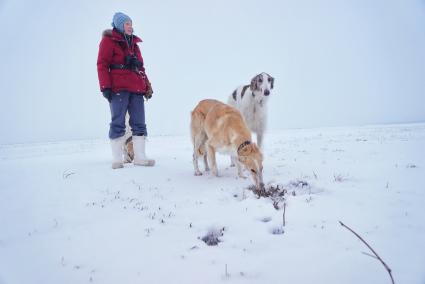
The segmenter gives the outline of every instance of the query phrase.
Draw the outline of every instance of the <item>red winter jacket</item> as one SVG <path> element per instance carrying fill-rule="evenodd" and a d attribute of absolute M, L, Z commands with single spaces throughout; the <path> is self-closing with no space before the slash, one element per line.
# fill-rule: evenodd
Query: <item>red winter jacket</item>
<path fill-rule="evenodd" d="M 135 54 L 139 61 L 143 63 L 143 59 L 137 43 L 142 41 L 139 37 L 133 35 L 132 45 L 129 48 L 123 35 L 115 29 L 111 30 L 105 30 L 99 46 L 99 50 L 97 62 L 97 68 L 100 87 L 101 91 L 110 87 L 114 93 L 121 91 L 127 91 L 135 93 L 145 93 L 147 89 L 147 85 L 148 79 L 144 73 L 138 75 L 136 72 L 126 69 L 114 69 L 110 70 L 109 67 L 112 64 L 125 64 L 125 56 L 131 54 Z"/>

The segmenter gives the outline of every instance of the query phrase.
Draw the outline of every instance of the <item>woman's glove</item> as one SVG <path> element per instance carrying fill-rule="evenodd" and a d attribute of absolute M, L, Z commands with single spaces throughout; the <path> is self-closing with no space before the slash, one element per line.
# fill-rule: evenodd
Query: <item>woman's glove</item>
<path fill-rule="evenodd" d="M 148 81 L 146 81 L 147 87 L 147 89 L 144 95 L 147 101 L 148 100 L 152 98 L 153 90 L 150 82 Z"/>
<path fill-rule="evenodd" d="M 104 98 L 108 100 L 109 104 L 111 102 L 112 96 L 112 90 L 109 88 L 107 88 L 103 90 L 102 93 Z"/>

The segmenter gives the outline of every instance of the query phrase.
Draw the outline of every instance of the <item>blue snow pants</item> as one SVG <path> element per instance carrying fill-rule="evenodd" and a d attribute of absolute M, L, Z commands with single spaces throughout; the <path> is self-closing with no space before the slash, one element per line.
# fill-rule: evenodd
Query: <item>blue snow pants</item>
<path fill-rule="evenodd" d="M 111 115 L 111 120 L 109 132 L 109 139 L 115 139 L 124 136 L 126 128 L 125 121 L 126 114 L 128 110 L 129 116 L 129 122 L 133 136 L 147 136 L 147 131 L 145 122 L 144 99 L 143 95 L 129 92 L 125 91 L 121 91 L 115 94 L 112 94 L 110 105 Z"/>

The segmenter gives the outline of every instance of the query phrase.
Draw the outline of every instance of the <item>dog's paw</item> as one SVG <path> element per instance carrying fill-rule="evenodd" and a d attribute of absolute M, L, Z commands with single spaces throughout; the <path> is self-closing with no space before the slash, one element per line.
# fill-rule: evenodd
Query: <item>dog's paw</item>
<path fill-rule="evenodd" d="M 243 174 L 238 174 L 239 179 L 240 178 L 247 179 L 247 176 Z"/>
<path fill-rule="evenodd" d="M 124 156 L 124 163 L 131 163 L 133 159 L 131 158 L 129 154 L 125 153 Z"/>
<path fill-rule="evenodd" d="M 203 173 L 199 171 L 195 171 L 194 174 L 196 176 L 201 176 L 202 174 Z"/>
<path fill-rule="evenodd" d="M 243 175 L 245 174 L 240 173 L 239 172 L 238 177 L 243 179 L 247 179 L 247 176 Z"/>

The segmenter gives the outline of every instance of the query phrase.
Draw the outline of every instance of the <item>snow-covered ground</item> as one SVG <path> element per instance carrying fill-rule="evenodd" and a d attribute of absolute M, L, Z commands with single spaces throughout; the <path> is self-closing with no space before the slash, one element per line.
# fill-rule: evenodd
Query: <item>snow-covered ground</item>
<path fill-rule="evenodd" d="M 150 138 L 148 153 L 158 161 L 154 168 L 128 166 L 119 170 L 111 170 L 108 141 L 75 141 L 56 143 L 9 145 L 0 146 L 0 284 L 31 283 L 290 283 L 390 283 L 390 278 L 380 262 L 369 255 L 370 251 L 351 233 L 339 224 L 339 219 L 360 234 L 392 268 L 396 283 L 425 283 L 425 190 L 423 180 L 425 176 L 425 124 L 294 130 L 268 133 L 264 153 L 264 181 L 287 186 L 292 181 L 302 181 L 307 185 L 286 198 L 285 225 L 282 229 L 283 209 L 276 210 L 271 199 L 259 199 L 247 189 L 252 181 L 236 178 L 236 169 L 228 167 L 228 157 L 218 156 L 220 178 L 204 175 L 198 178 L 193 175 L 190 138 L 185 136 L 159 136 Z M 223 233 L 217 246 L 207 246 L 201 239 L 210 232 Z M 273 234 L 283 229 L 283 234 Z"/>

